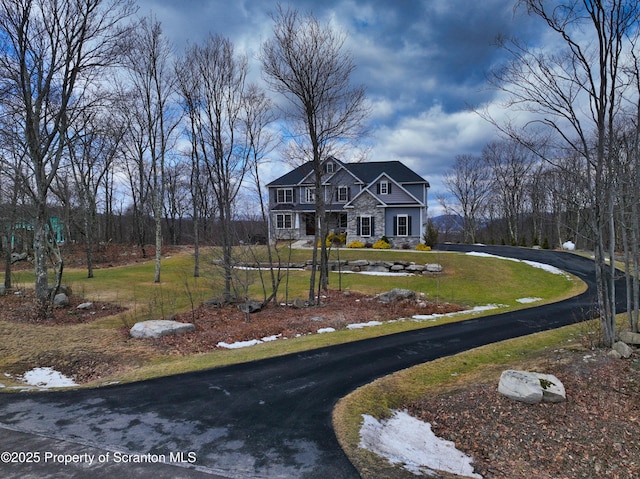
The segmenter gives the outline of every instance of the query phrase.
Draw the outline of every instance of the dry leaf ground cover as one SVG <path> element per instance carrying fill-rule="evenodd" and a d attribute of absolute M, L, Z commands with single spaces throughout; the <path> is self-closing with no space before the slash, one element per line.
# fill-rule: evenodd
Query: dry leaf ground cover
<path fill-rule="evenodd" d="M 585 478 L 633 479 L 640 477 L 640 364 L 638 359 L 624 360 L 608 358 L 604 351 L 578 351 L 561 350 L 549 352 L 535 367 L 552 372 L 563 382 L 567 392 L 567 402 L 559 404 L 544 403 L 529 405 L 508 399 L 497 393 L 497 379 L 488 383 L 473 384 L 462 389 L 431 397 L 425 397 L 406 405 L 410 414 L 431 424 L 436 435 L 455 442 L 457 448 L 474 458 L 475 471 L 488 479 L 572 479 Z"/>

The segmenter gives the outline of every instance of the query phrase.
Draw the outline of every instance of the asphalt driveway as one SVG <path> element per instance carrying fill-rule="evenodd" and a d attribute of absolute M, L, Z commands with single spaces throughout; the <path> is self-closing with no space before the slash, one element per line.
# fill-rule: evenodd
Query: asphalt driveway
<path fill-rule="evenodd" d="M 175 478 L 185 477 L 270 478 L 359 478 L 358 474 L 338 445 L 331 423 L 331 413 L 336 401 L 359 386 L 398 370 L 490 343 L 562 326 L 592 317 L 594 301 L 593 262 L 569 253 L 514 248 L 443 245 L 442 249 L 475 250 L 550 264 L 579 276 L 590 287 L 584 294 L 559 303 L 486 317 L 245 364 L 93 390 L 40 393 L 0 394 L 0 452 L 8 451 L 0 465 L 0 476 L 5 478 L 46 477 L 98 477 Z M 618 299 L 624 301 L 622 287 Z"/>

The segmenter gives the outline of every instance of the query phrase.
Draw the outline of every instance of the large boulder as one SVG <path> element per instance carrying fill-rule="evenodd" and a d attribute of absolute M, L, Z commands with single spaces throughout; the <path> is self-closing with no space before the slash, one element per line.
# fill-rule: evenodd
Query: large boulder
<path fill-rule="evenodd" d="M 425 267 L 425 271 L 432 273 L 439 273 L 443 271 L 443 266 L 440 264 L 436 263 L 432 263 L 430 264 L 426 264 Z"/>
<path fill-rule="evenodd" d="M 64 293 L 57 293 L 53 299 L 53 303 L 55 307 L 64 307 L 69 305 L 69 300 L 68 296 Z"/>
<path fill-rule="evenodd" d="M 11 259 L 10 261 L 12 264 L 17 262 L 27 260 L 28 255 L 26 254 L 28 253 L 11 253 Z"/>
<path fill-rule="evenodd" d="M 542 401 L 555 403 L 566 401 L 566 392 L 564 386 L 560 380 L 552 375 L 524 371 L 506 370 L 501 375 L 498 387 L 498 391 L 503 395 L 511 399 L 531 404 L 538 403 Z"/>
<path fill-rule="evenodd" d="M 624 358 L 628 358 L 632 355 L 633 351 L 633 349 L 624 342 L 620 341 L 619 341 L 613 344 L 613 350 L 617 351 L 623 359 Z"/>
<path fill-rule="evenodd" d="M 138 322 L 130 329 L 130 335 L 135 338 L 158 338 L 169 335 L 187 333 L 195 330 L 195 326 L 190 323 L 185 323 L 169 320 L 150 320 L 148 321 Z"/>
<path fill-rule="evenodd" d="M 415 299 L 416 295 L 413 291 L 407 289 L 395 288 L 390 291 L 379 295 L 378 294 L 378 299 L 380 302 L 387 303 L 409 299 L 410 300 Z"/>
<path fill-rule="evenodd" d="M 242 312 L 249 314 L 253 313 L 258 312 L 262 309 L 263 303 L 253 300 L 249 300 L 236 306 Z"/>
<path fill-rule="evenodd" d="M 627 344 L 640 345 L 640 333 L 635 333 L 628 331 L 623 331 L 619 333 L 619 340 Z"/>

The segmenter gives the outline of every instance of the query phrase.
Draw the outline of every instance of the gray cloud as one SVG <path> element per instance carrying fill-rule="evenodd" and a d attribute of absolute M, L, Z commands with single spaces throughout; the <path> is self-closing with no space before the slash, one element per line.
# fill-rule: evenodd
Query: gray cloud
<path fill-rule="evenodd" d="M 536 24 L 521 13 L 513 13 L 514 1 L 498 0 L 471 1 L 467 0 L 328 0 L 321 2 L 310 0 L 295 0 L 288 3 L 303 13 L 311 12 L 321 20 L 330 20 L 349 34 L 347 44 L 357 66 L 354 80 L 366 86 L 372 107 L 371 160 L 400 159 L 430 180 L 435 191 L 442 186 L 439 179 L 458 153 L 478 153 L 495 134 L 491 127 L 478 116 L 468 111 L 468 107 L 494 102 L 495 93 L 487 88 L 485 75 L 492 66 L 502 61 L 504 55 L 495 45 L 495 37 L 516 35 L 527 40 L 535 38 L 538 31 Z M 253 0 L 231 2 L 220 0 L 139 0 L 140 15 L 155 14 L 179 54 L 186 44 L 201 42 L 209 33 L 220 34 L 233 40 L 238 51 L 244 51 L 252 61 L 253 78 L 260 78 L 256 59 L 261 43 L 271 34 L 272 22 L 270 15 L 278 3 Z"/>

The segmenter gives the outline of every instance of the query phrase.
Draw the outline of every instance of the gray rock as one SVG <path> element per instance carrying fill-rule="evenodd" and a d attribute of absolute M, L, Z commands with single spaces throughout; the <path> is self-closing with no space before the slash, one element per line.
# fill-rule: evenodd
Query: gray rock
<path fill-rule="evenodd" d="M 619 340 L 627 344 L 640 345 L 640 333 L 635 333 L 628 331 L 624 331 L 619 333 Z"/>
<path fill-rule="evenodd" d="M 389 268 L 391 272 L 392 271 L 402 271 L 406 268 L 402 265 L 398 264 L 394 264 Z"/>
<path fill-rule="evenodd" d="M 617 351 L 621 356 L 623 358 L 628 358 L 632 355 L 633 351 L 633 349 L 628 345 L 625 342 L 619 341 L 613 344 L 613 350 Z"/>
<path fill-rule="evenodd" d="M 195 330 L 195 326 L 193 324 L 167 320 L 151 320 L 136 323 L 130 330 L 130 335 L 135 338 L 158 338 L 169 335 L 187 333 Z"/>
<path fill-rule="evenodd" d="M 411 264 L 405 268 L 407 270 L 405 271 L 414 272 L 421 272 L 423 271 L 425 267 L 422 265 L 415 264 Z"/>
<path fill-rule="evenodd" d="M 64 293 L 57 293 L 54 298 L 53 303 L 55 307 L 64 307 L 69 305 L 69 300 L 68 296 Z"/>
<path fill-rule="evenodd" d="M 93 307 L 93 303 L 91 302 L 86 302 L 79 304 L 77 307 L 77 309 L 83 310 L 92 309 Z"/>
<path fill-rule="evenodd" d="M 4 285 L 0 285 L 0 296 L 3 296 L 7 294 L 6 287 Z"/>
<path fill-rule="evenodd" d="M 257 301 L 249 300 L 248 302 L 242 303 L 237 306 L 239 310 L 245 313 L 251 314 L 259 311 L 262 309 L 263 305 L 262 303 Z"/>
<path fill-rule="evenodd" d="M 297 309 L 302 309 L 306 307 L 307 306 L 307 302 L 303 299 L 299 298 L 293 299 L 292 306 Z"/>
<path fill-rule="evenodd" d="M 433 264 L 426 264 L 425 266 L 425 270 L 432 273 L 439 273 L 443 271 L 443 266 L 440 264 L 435 263 Z"/>
<path fill-rule="evenodd" d="M 220 298 L 215 297 L 205 300 L 204 303 L 205 305 L 217 307 L 221 307 L 224 305 L 224 301 Z"/>
<path fill-rule="evenodd" d="M 509 398 L 530 404 L 534 404 L 543 401 L 555 403 L 565 401 L 566 399 L 566 392 L 564 386 L 560 380 L 552 375 L 543 374 L 532 372 L 507 370 L 502 373 L 499 383 L 498 388 L 499 393 Z"/>
<path fill-rule="evenodd" d="M 607 352 L 607 356 L 613 359 L 621 359 L 622 357 L 622 356 L 619 352 L 614 349 L 612 349 Z"/>
<path fill-rule="evenodd" d="M 12 264 L 17 262 L 26 260 L 28 256 L 27 253 L 11 253 L 11 262 Z"/>
<path fill-rule="evenodd" d="M 367 271 L 376 272 L 388 272 L 389 270 L 389 268 L 382 264 L 377 264 L 375 265 L 370 265 L 367 270 Z"/>
<path fill-rule="evenodd" d="M 415 292 L 405 289 L 395 288 L 390 291 L 379 295 L 378 298 L 379 301 L 385 303 L 409 299 L 415 299 Z"/>
<path fill-rule="evenodd" d="M 349 266 L 353 267 L 357 266 L 358 267 L 367 266 L 369 265 L 369 261 L 367 260 L 356 260 L 352 261 L 349 261 Z"/>

